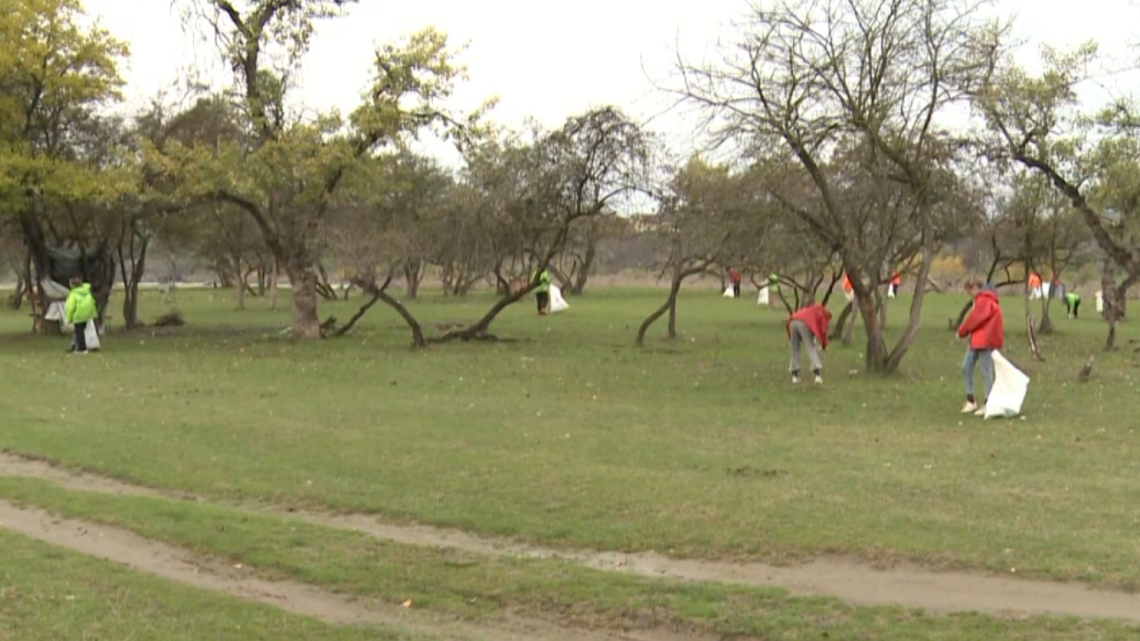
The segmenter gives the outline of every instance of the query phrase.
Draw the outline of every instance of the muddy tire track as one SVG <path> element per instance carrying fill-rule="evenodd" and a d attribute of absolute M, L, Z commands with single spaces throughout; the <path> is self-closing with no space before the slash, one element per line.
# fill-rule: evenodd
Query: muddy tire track
<path fill-rule="evenodd" d="M 785 589 L 792 594 L 833 597 L 858 606 L 898 606 L 920 608 L 932 613 L 976 612 L 1000 616 L 1058 615 L 1140 622 L 1140 594 L 1101 589 L 1082 584 L 1041 581 L 964 572 L 936 571 L 906 564 L 887 569 L 875 569 L 859 562 L 840 559 L 821 559 L 800 565 L 783 567 L 764 564 L 675 559 L 652 552 L 631 554 L 580 550 L 562 550 L 479 537 L 462 531 L 415 525 L 392 525 L 369 515 L 341 515 L 244 507 L 248 510 L 331 528 L 353 531 L 396 543 L 454 549 L 483 555 L 561 560 L 596 569 L 650 577 Z M 43 462 L 0 452 L 0 476 L 22 476 L 51 481 L 69 489 L 129 495 L 190 499 L 189 495 L 165 492 L 135 486 L 97 476 L 69 473 Z"/>

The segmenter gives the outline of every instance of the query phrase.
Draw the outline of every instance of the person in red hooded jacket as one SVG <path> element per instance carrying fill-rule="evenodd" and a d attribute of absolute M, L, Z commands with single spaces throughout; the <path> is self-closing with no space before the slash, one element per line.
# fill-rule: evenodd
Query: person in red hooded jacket
<path fill-rule="evenodd" d="M 787 320 L 786 329 L 790 341 L 791 359 L 790 369 L 793 384 L 799 383 L 801 345 L 807 350 L 816 384 L 822 384 L 822 365 L 816 344 L 825 350 L 828 344 L 828 329 L 832 314 L 822 305 L 812 304 L 797 311 Z"/>
<path fill-rule="evenodd" d="M 1000 307 L 996 290 L 988 284 L 979 290 L 979 281 L 971 280 L 966 283 L 966 292 L 974 297 L 972 310 L 957 332 L 959 339 L 969 336 L 969 345 L 962 366 L 967 398 L 961 413 L 984 414 L 984 402 L 980 408 L 974 393 L 974 373 L 975 365 L 980 365 L 984 386 L 984 396 L 987 400 L 994 383 L 993 350 L 1004 348 L 1004 329 L 1002 311 Z"/>

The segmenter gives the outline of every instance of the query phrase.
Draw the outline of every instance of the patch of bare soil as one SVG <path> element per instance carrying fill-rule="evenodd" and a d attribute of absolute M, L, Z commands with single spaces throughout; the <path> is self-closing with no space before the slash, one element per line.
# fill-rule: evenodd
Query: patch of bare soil
<path fill-rule="evenodd" d="M 907 564 L 882 571 L 852 560 L 823 559 L 796 566 L 780 567 L 759 563 L 737 563 L 669 558 L 653 552 L 629 554 L 623 553 L 552 549 L 510 542 L 486 540 L 461 531 L 418 526 L 395 526 L 364 515 L 338 516 L 295 512 L 289 515 L 310 523 L 362 532 L 382 539 L 409 544 L 452 548 L 475 553 L 541 559 L 558 559 L 601 570 L 624 572 L 643 576 L 785 589 L 793 594 L 834 597 L 854 605 L 871 606 L 895 605 L 923 609 L 933 613 L 978 612 L 1001 616 L 1056 615 L 1140 621 L 1140 595 L 1097 589 L 1081 584 L 1025 580 L 967 573 L 935 571 Z"/>
<path fill-rule="evenodd" d="M 1140 622 L 1140 595 L 1094 588 L 1083 584 L 1040 581 L 963 572 L 935 571 L 907 564 L 882 571 L 856 561 L 841 559 L 822 559 L 796 566 L 780 567 L 764 564 L 675 559 L 651 552 L 632 554 L 575 550 L 559 550 L 507 541 L 481 538 L 461 531 L 414 525 L 392 525 L 368 515 L 336 515 L 297 511 L 272 511 L 274 515 L 338 529 L 356 531 L 397 543 L 455 549 L 479 554 L 540 559 L 558 559 L 597 569 L 670 579 L 781 588 L 794 594 L 835 597 L 854 605 L 874 606 L 893 605 L 923 609 L 933 613 L 978 612 L 1002 616 L 1059 615 Z M 52 481 L 75 490 L 150 495 L 160 494 L 155 491 L 87 475 L 73 475 L 41 462 L 30 461 L 10 454 L 0 453 L 0 476 L 28 476 Z"/>
<path fill-rule="evenodd" d="M 500 624 L 481 626 L 452 621 L 439 621 L 410 609 L 377 602 L 343 597 L 306 585 L 289 581 L 269 581 L 257 578 L 251 568 L 234 568 L 208 559 L 198 558 L 186 551 L 140 537 L 128 531 L 76 520 L 57 518 L 42 510 L 21 508 L 0 500 L 0 527 L 49 544 L 129 567 L 136 571 L 190 586 L 264 604 L 333 625 L 378 626 L 401 629 L 440 639 L 474 641 L 547 639 L 554 641 L 695 641 L 701 637 L 649 631 L 626 634 L 615 634 L 567 629 L 537 620 L 513 618 Z"/>

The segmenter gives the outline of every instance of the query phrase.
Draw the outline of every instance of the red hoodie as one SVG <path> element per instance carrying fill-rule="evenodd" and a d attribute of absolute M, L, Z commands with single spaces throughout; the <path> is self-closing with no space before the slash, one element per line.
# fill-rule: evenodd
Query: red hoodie
<path fill-rule="evenodd" d="M 815 304 L 801 309 L 793 314 L 786 323 L 786 330 L 790 339 L 790 325 L 793 320 L 798 320 L 805 323 L 823 349 L 828 347 L 828 328 L 831 317 L 831 313 L 822 305 Z"/>
<path fill-rule="evenodd" d="M 1004 329 L 1002 312 L 998 302 L 998 297 L 995 291 L 989 290 L 983 290 L 976 295 L 971 313 L 958 329 L 959 338 L 970 335 L 970 348 L 975 350 L 988 349 L 1002 349 L 1004 345 Z"/>

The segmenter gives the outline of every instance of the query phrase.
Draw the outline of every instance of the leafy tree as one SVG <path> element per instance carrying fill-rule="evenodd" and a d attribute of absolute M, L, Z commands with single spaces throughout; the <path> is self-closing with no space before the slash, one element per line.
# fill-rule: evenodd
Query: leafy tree
<path fill-rule="evenodd" d="M 101 108 L 117 101 L 122 83 L 117 66 L 127 54 L 127 48 L 100 27 L 86 25 L 79 0 L 0 0 L 0 216 L 13 216 L 31 256 L 35 300 L 42 298 L 41 281 L 48 276 L 51 263 L 49 246 L 69 243 L 85 250 L 96 250 L 90 239 L 74 236 L 84 225 L 70 224 L 70 235 L 47 219 L 53 215 L 80 216 L 86 206 L 114 202 L 124 190 L 130 191 L 133 181 L 117 171 L 124 165 L 121 158 L 94 165 L 87 162 L 92 153 L 82 147 L 102 125 L 96 114 Z M 104 278 L 97 296 L 103 314 L 111 279 Z"/>
<path fill-rule="evenodd" d="M 1128 274 L 1124 284 L 1104 288 L 1105 315 L 1110 327 L 1105 349 L 1115 349 L 1115 323 L 1121 316 L 1126 290 L 1140 279 L 1140 243 L 1136 242 L 1140 228 L 1140 175 L 1136 163 L 1140 142 L 1136 105 L 1124 99 L 1096 113 L 1082 113 L 1077 88 L 1097 58 L 1097 46 L 1090 42 L 1068 53 L 1045 48 L 1043 54 L 1045 70 L 1034 76 L 1007 59 L 998 64 L 974 94 L 974 106 L 984 115 L 993 138 L 991 152 L 996 159 L 1016 163 L 1044 177 L 1067 200 L 1087 226 L 1111 266 L 1118 266 Z"/>
<path fill-rule="evenodd" d="M 667 337 L 676 338 L 676 314 L 678 294 L 685 279 L 707 272 L 713 265 L 726 265 L 733 262 L 730 257 L 739 255 L 740 247 L 736 244 L 741 238 L 756 239 L 751 232 L 766 229 L 766 221 L 757 215 L 757 192 L 748 176 L 732 172 L 727 165 L 713 166 L 694 156 L 675 173 L 661 202 L 652 232 L 661 238 L 667 248 L 662 267 L 661 276 L 669 275 L 670 286 L 666 301 L 645 319 L 639 327 L 635 341 L 638 346 L 643 345 L 647 331 L 659 318 L 668 313 Z"/>
<path fill-rule="evenodd" d="M 337 189 L 348 170 L 363 158 L 429 125 L 454 121 L 435 106 L 450 94 L 463 69 L 456 67 L 445 36 L 431 29 L 412 35 L 402 46 L 385 45 L 376 52 L 374 73 L 361 105 L 346 119 L 332 112 L 307 122 L 290 117 L 285 106 L 291 75 L 306 51 L 317 21 L 339 15 L 349 2 L 338 0 L 260 0 L 239 4 L 225 0 L 201 0 L 185 3 L 187 17 L 195 18 L 215 36 L 223 55 L 234 69 L 252 145 L 227 142 L 216 149 L 168 150 L 168 173 L 185 175 L 188 192 L 234 205 L 251 217 L 269 250 L 288 275 L 293 287 L 293 333 L 296 338 L 320 338 L 322 328 L 317 313 L 318 260 L 324 238 L 324 225 Z M 281 61 L 275 68 L 268 61 Z"/>

